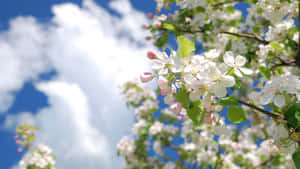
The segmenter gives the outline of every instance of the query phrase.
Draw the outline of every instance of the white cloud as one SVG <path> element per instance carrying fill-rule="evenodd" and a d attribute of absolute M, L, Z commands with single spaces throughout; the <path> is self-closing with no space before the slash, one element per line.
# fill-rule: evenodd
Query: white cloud
<path fill-rule="evenodd" d="M 43 59 L 45 65 L 50 64 L 58 74 L 54 81 L 35 84 L 36 88 L 48 96 L 50 106 L 41 110 L 38 114 L 33 116 L 28 113 L 24 113 L 17 115 L 8 115 L 5 126 L 10 129 L 22 121 L 29 121 L 39 126 L 38 140 L 50 145 L 58 157 L 57 167 L 63 169 L 115 169 L 120 168 L 121 160 L 116 157 L 115 145 L 122 136 L 130 133 L 133 117 L 133 113 L 128 110 L 122 100 L 117 87 L 122 81 L 133 79 L 145 70 L 149 70 L 145 55 L 147 50 L 152 48 L 150 44 L 146 44 L 144 40 L 145 32 L 141 30 L 141 25 L 148 22 L 145 15 L 132 8 L 128 0 L 116 0 L 109 5 L 119 13 L 121 17 L 111 15 L 107 11 L 90 0 L 85 0 L 81 8 L 73 4 L 61 4 L 53 7 L 54 17 L 50 23 L 42 24 L 37 23 L 33 18 L 20 18 L 14 21 L 17 29 L 22 29 L 19 24 L 25 23 L 29 26 L 39 27 L 40 31 L 35 30 L 30 34 L 23 33 L 24 38 L 40 37 L 42 46 L 37 46 L 36 50 L 41 52 L 41 57 L 32 61 Z M 23 66 L 32 67 L 31 63 L 22 62 L 18 63 Z M 19 56 L 14 55 L 15 59 L 12 61 L 18 60 Z M 24 78 L 21 83 L 33 75 Z M 21 70 L 16 68 L 11 70 Z M 3 41 L 4 44 L 9 42 Z"/>
<path fill-rule="evenodd" d="M 24 82 L 34 78 L 40 73 L 48 70 L 49 66 L 45 54 L 44 46 L 45 42 L 45 35 L 41 27 L 34 19 L 29 17 L 27 18 L 20 17 L 10 22 L 10 29 L 6 32 L 0 33 L 0 112 L 4 112 L 10 107 L 13 102 L 13 92 L 19 89 L 23 86 Z"/>

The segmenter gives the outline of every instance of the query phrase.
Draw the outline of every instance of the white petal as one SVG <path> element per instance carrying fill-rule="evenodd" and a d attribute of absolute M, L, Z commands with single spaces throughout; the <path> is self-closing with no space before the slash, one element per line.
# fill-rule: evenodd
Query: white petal
<path fill-rule="evenodd" d="M 239 68 L 241 72 L 242 72 L 247 75 L 250 75 L 254 72 L 250 69 L 246 68 Z"/>
<path fill-rule="evenodd" d="M 263 92 L 261 96 L 260 101 L 262 105 L 265 105 L 269 103 L 273 100 L 274 96 L 274 93 L 271 91 L 267 90 Z"/>
<path fill-rule="evenodd" d="M 232 52 L 226 52 L 223 57 L 224 63 L 228 65 L 229 66 L 233 66 L 235 61 L 234 62 L 234 57 Z"/>
<path fill-rule="evenodd" d="M 235 59 L 235 64 L 240 67 L 244 65 L 246 62 L 246 58 L 240 55 L 238 55 Z"/>
<path fill-rule="evenodd" d="M 285 104 L 285 97 L 282 95 L 276 95 L 274 99 L 274 104 L 279 107 L 283 107 Z"/>
<path fill-rule="evenodd" d="M 218 85 L 216 85 L 214 89 L 213 88 L 214 94 L 218 97 L 222 97 L 226 96 L 227 92 L 225 87 L 220 84 Z"/>
<path fill-rule="evenodd" d="M 243 77 L 243 76 L 239 69 L 234 69 L 234 73 L 239 77 Z"/>
<path fill-rule="evenodd" d="M 220 82 L 222 86 L 223 85 L 225 87 L 231 87 L 235 85 L 235 81 L 234 77 L 226 75 L 224 76 L 222 76 L 222 78 Z"/>
<path fill-rule="evenodd" d="M 189 98 L 191 101 L 195 101 L 200 100 L 201 93 L 197 91 L 194 91 L 189 94 Z"/>

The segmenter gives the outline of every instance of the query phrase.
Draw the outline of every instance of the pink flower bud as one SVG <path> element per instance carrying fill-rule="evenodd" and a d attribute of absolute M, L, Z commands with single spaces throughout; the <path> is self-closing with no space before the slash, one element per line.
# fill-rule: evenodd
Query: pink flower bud
<path fill-rule="evenodd" d="M 18 137 L 17 134 L 16 136 L 14 136 L 15 141 Z"/>
<path fill-rule="evenodd" d="M 143 23 L 142 28 L 145 30 L 149 29 L 148 28 L 148 26 L 144 24 Z"/>
<path fill-rule="evenodd" d="M 151 81 L 153 78 L 153 77 L 152 73 L 148 72 L 144 72 L 140 77 L 141 81 L 144 83 Z"/>
<path fill-rule="evenodd" d="M 158 10 L 156 10 L 156 14 L 159 15 L 160 13 L 160 11 Z"/>
<path fill-rule="evenodd" d="M 168 94 L 168 90 L 165 88 L 163 89 L 161 89 L 161 95 L 166 96 Z"/>
<path fill-rule="evenodd" d="M 24 150 L 22 148 L 18 148 L 17 151 L 19 153 L 20 153 Z"/>
<path fill-rule="evenodd" d="M 160 21 L 158 22 L 154 25 L 158 28 L 159 28 L 163 25 L 162 24 Z"/>
<path fill-rule="evenodd" d="M 182 116 L 177 116 L 177 118 L 179 121 L 183 120 L 184 117 Z"/>
<path fill-rule="evenodd" d="M 147 36 L 145 39 L 148 41 L 151 40 L 152 37 L 151 36 Z"/>
<path fill-rule="evenodd" d="M 174 103 L 170 105 L 170 109 L 177 115 L 179 115 L 182 109 L 182 106 L 180 102 L 175 102 L 177 103 Z"/>
<path fill-rule="evenodd" d="M 158 81 L 158 85 L 162 90 L 168 88 L 168 81 L 165 77 L 161 76 L 159 76 Z"/>
<path fill-rule="evenodd" d="M 20 140 L 16 140 L 16 144 L 20 144 L 22 142 Z"/>
<path fill-rule="evenodd" d="M 152 13 L 148 13 L 147 15 L 149 18 L 153 18 L 153 14 Z"/>
<path fill-rule="evenodd" d="M 171 21 L 173 19 L 173 15 L 172 14 L 168 14 L 168 17 Z"/>
<path fill-rule="evenodd" d="M 156 54 L 154 52 L 150 51 L 148 51 L 147 54 L 147 56 L 150 60 L 155 59 L 157 58 Z"/>
<path fill-rule="evenodd" d="M 168 8 L 169 7 L 169 3 L 165 3 L 164 6 L 164 8 Z"/>

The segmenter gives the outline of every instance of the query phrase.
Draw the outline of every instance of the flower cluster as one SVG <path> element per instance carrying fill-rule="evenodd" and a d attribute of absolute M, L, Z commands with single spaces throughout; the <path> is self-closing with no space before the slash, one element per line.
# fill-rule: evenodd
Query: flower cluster
<path fill-rule="evenodd" d="M 300 140 L 300 53 L 298 48 L 299 30 L 295 23 L 299 9 L 298 2 L 287 0 L 250 0 L 244 1 L 249 5 L 246 16 L 235 7 L 242 3 L 238 0 L 182 0 L 178 1 L 170 0 L 156 0 L 157 4 L 156 14 L 147 14 L 152 20 L 152 24 L 143 27 L 150 30 L 152 36 L 145 39 L 154 41 L 154 45 L 162 49 L 159 53 L 148 52 L 147 56 L 152 63 L 153 73 L 147 72 L 141 75 L 141 82 L 157 81 L 156 93 L 135 82 L 126 83 L 123 90 L 127 103 L 135 108 L 136 120 L 132 130 L 135 138 L 123 138 L 117 148 L 120 155 L 124 156 L 126 160 L 126 168 L 168 168 L 172 169 L 195 168 L 250 169 L 258 168 L 285 169 L 300 168 L 299 159 L 300 150 L 298 144 Z M 177 50 L 170 49 L 167 44 L 174 34 L 177 42 Z M 176 152 L 177 157 L 173 158 L 166 152 L 171 149 Z M 172 5 L 177 6 L 177 10 L 169 10 Z M 204 50 L 199 51 L 199 41 Z"/>
<path fill-rule="evenodd" d="M 18 126 L 16 129 L 17 135 L 13 137 L 16 141 L 16 144 L 23 146 L 28 151 L 19 163 L 19 168 L 22 169 L 57 169 L 53 166 L 55 166 L 55 161 L 56 157 L 52 154 L 52 151 L 48 146 L 41 144 L 38 145 L 37 148 L 32 144 L 35 140 L 35 132 L 33 132 L 39 128 L 35 127 L 25 124 L 22 125 Z M 17 152 L 21 152 L 24 150 L 20 147 Z"/>
<path fill-rule="evenodd" d="M 45 145 L 39 144 L 41 145 L 38 145 L 37 149 L 36 149 L 30 153 L 27 153 L 19 163 L 19 165 L 20 169 L 26 169 L 30 168 L 37 169 L 56 169 L 54 168 L 55 162 L 55 157 L 52 153 L 52 150 L 48 147 Z"/>

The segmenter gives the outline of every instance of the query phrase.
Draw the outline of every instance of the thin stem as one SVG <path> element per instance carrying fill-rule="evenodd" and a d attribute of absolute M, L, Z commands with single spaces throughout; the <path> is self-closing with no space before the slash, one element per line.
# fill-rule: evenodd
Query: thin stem
<path fill-rule="evenodd" d="M 271 117 L 275 119 L 282 119 L 284 118 L 280 115 L 274 114 L 270 112 L 258 107 L 254 105 L 241 100 L 239 100 L 239 104 L 240 102 L 241 104 L 254 109 L 260 112 L 270 116 Z"/>
<path fill-rule="evenodd" d="M 270 42 L 259 36 L 253 33 L 235 33 L 227 31 L 222 31 L 219 33 L 226 34 L 238 37 L 253 39 L 261 43 L 266 44 L 270 43 Z M 185 33 L 203 33 L 206 31 L 199 29 L 201 30 L 183 30 L 177 29 L 177 31 Z M 161 28 L 164 30 L 167 30 L 165 29 Z"/>
<path fill-rule="evenodd" d="M 242 2 L 244 0 L 234 0 L 232 1 L 228 1 L 216 3 L 212 5 L 214 7 L 227 4 L 238 2 Z"/>
<path fill-rule="evenodd" d="M 253 33 L 235 33 L 226 31 L 222 31 L 221 33 L 235 36 L 240 37 L 253 39 L 260 42 L 264 44 L 266 44 L 270 43 L 270 42 L 257 35 Z"/>

